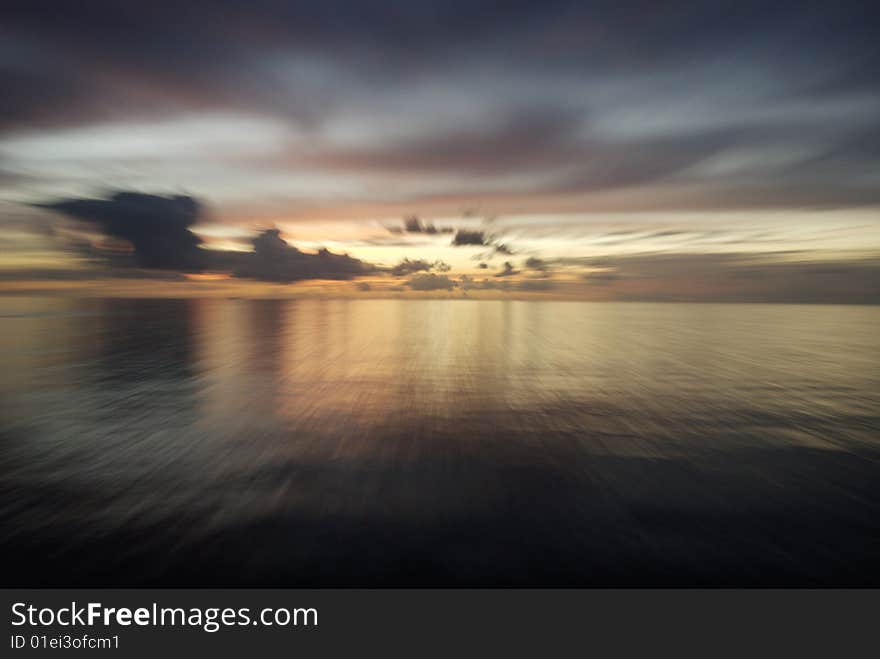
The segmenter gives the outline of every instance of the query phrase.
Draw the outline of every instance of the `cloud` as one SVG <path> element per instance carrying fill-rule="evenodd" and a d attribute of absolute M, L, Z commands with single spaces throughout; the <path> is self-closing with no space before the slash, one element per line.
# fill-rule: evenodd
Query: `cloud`
<path fill-rule="evenodd" d="M 574 162 L 581 155 L 576 134 L 583 126 L 585 119 L 584 113 L 553 107 L 501 109 L 491 125 L 456 126 L 434 131 L 427 131 L 416 136 L 364 147 L 343 150 L 330 148 L 315 154 L 304 162 L 339 171 L 365 170 L 392 172 L 419 172 L 424 173 L 453 172 L 488 175 L 530 170 Z"/>
<path fill-rule="evenodd" d="M 89 282 L 100 281 L 112 279 L 147 279 L 172 282 L 186 281 L 186 277 L 182 273 L 164 270 L 128 268 L 111 268 L 97 270 L 84 268 L 73 269 L 67 268 L 54 268 L 38 269 L 34 268 L 18 269 L 0 268 L 0 281 L 12 282 L 19 281 L 43 281 L 47 282 L 64 281 Z"/>
<path fill-rule="evenodd" d="M 725 253 L 667 253 L 604 257 L 600 263 L 607 271 L 584 274 L 585 281 L 602 286 L 603 294 L 614 299 L 655 301 L 660 300 L 734 302 L 825 303 L 880 304 L 880 266 L 876 259 L 839 260 L 831 261 L 817 258 L 809 253 L 787 252 L 758 254 L 729 252 Z"/>
<path fill-rule="evenodd" d="M 467 275 L 462 275 L 459 283 L 463 291 L 476 290 L 498 290 L 502 291 L 517 290 L 529 292 L 537 292 L 553 290 L 556 286 L 556 282 L 550 279 L 543 278 L 537 279 L 524 279 L 518 282 L 512 283 L 506 280 L 491 280 L 489 279 L 477 280 Z"/>
<path fill-rule="evenodd" d="M 235 204 L 255 209 L 266 202 L 267 187 L 304 211 L 381 203 L 387 209 L 490 205 L 500 213 L 522 208 L 525 200 L 536 213 L 584 207 L 697 208 L 855 206 L 880 202 L 876 181 L 880 55 L 876 46 L 877 3 L 773 3 L 743 0 L 732 13 L 722 2 L 683 2 L 666 11 L 645 0 L 621 3 L 513 2 L 497 13 L 491 0 L 444 3 L 415 0 L 404 9 L 334 0 L 319 5 L 263 0 L 243 4 L 220 0 L 217 8 L 159 0 L 145 4 L 92 0 L 86 10 L 59 18 L 45 1 L 9 0 L 4 3 L 0 113 L 0 137 L 55 136 L 77 127 L 95 127 L 101 155 L 32 147 L 3 164 L 5 184 L 22 193 L 41 185 L 68 192 L 75 185 L 183 185 L 218 204 L 235 195 Z M 240 117 L 282 129 L 269 141 L 274 161 L 263 152 L 250 159 L 212 147 L 199 154 L 149 149 L 150 158 L 137 158 L 165 120 L 210 114 Z M 414 234 L 444 231 L 427 222 Z M 286 188 L 294 178 L 307 181 L 302 190 Z"/>
<path fill-rule="evenodd" d="M 432 274 L 419 274 L 411 277 L 407 284 L 412 290 L 418 291 L 453 290 L 458 284 L 446 275 L 439 275 L 431 273 Z"/>
<path fill-rule="evenodd" d="M 94 223 L 106 235 L 128 241 L 133 246 L 135 263 L 140 267 L 184 271 L 199 271 L 204 265 L 204 252 L 198 248 L 202 240 L 189 228 L 197 222 L 203 207 L 192 197 L 183 195 L 168 197 L 132 192 L 119 192 L 107 198 L 89 199 L 68 199 L 39 205 L 74 218 Z"/>
<path fill-rule="evenodd" d="M 479 231 L 459 229 L 454 236 L 451 244 L 454 246 L 458 246 L 473 245 L 482 246 L 486 245 L 486 238 L 483 232 Z"/>
<path fill-rule="evenodd" d="M 808 3 L 726 2 L 677 2 L 670 7 L 646 0 L 582 3 L 557 0 L 506 3 L 501 13 L 491 0 L 443 3 L 415 0 L 402 7 L 331 0 L 315 5 L 277 0 L 205 3 L 88 1 L 81 11 L 60 13 L 43 0 L 9 0 L 4 4 L 0 59 L 0 181 L 4 200 L 64 199 L 54 209 L 87 221 L 108 239 L 91 241 L 76 253 L 171 272 L 219 270 L 275 282 L 314 277 L 353 278 L 373 267 L 343 254 L 301 252 L 274 234 L 245 255 L 207 249 L 194 230 L 206 202 L 223 222 L 249 227 L 315 221 L 301 236 L 326 226 L 328 241 L 347 231 L 352 254 L 376 254 L 400 277 L 444 272 L 433 260 L 439 256 L 457 264 L 462 252 L 494 282 L 494 264 L 509 258 L 530 274 L 570 268 L 572 280 L 607 251 L 766 250 L 757 237 L 743 248 L 711 233 L 728 220 L 707 213 L 689 237 L 680 233 L 679 215 L 595 240 L 588 233 L 597 211 L 750 209 L 733 223 L 768 222 L 777 226 L 765 242 L 794 243 L 825 220 L 811 210 L 880 205 L 880 51 L 877 47 L 878 4 L 861 2 Z M 587 276 L 596 294 L 714 296 L 726 299 L 866 299 L 873 295 L 867 269 L 843 265 L 852 275 L 852 291 L 841 273 L 747 266 L 723 256 L 703 261 L 680 254 L 667 264 L 659 258 L 610 262 L 606 273 Z M 97 186 L 158 191 L 190 190 L 194 197 L 122 193 L 101 199 L 67 199 Z M 835 248 L 865 250 L 878 244 L 871 218 L 847 240 L 828 235 Z M 558 217 L 577 214 L 584 257 L 580 264 Z M 0 237 L 5 258 L 25 241 L 10 233 Z M 634 223 L 616 214 L 602 230 L 632 228 Z M 338 228 L 336 217 L 363 223 L 356 231 Z M 512 220 L 477 223 L 476 211 Z M 546 233 L 539 239 L 521 225 L 526 220 Z M 394 224 L 374 237 L 367 225 Z M 819 282 L 813 293 L 799 277 Z M 512 266 L 497 275 L 514 281 Z M 406 253 L 414 259 L 394 265 Z"/>
<path fill-rule="evenodd" d="M 550 264 L 546 261 L 540 258 L 536 257 L 529 257 L 524 263 L 524 267 L 528 269 L 537 271 L 542 272 L 547 272 L 550 268 Z"/>
<path fill-rule="evenodd" d="M 496 277 L 505 277 L 514 275 L 519 274 L 519 271 L 515 269 L 512 263 L 507 260 L 503 265 L 502 271 L 493 275 Z"/>
<path fill-rule="evenodd" d="M 525 279 L 520 281 L 517 285 L 517 289 L 523 291 L 547 291 L 555 288 L 556 284 L 552 279 L 545 279 Z"/>
<path fill-rule="evenodd" d="M 404 231 L 410 233 L 419 233 L 423 232 L 425 228 L 422 224 L 420 219 L 416 216 L 412 216 L 404 219 Z"/>
<path fill-rule="evenodd" d="M 480 246 L 491 247 L 490 251 L 476 254 L 473 258 L 480 260 L 486 259 L 490 259 L 497 254 L 508 255 L 512 255 L 514 252 L 510 246 L 501 242 L 499 238 L 492 236 L 481 230 L 477 230 L 459 229 L 454 236 L 451 245 L 455 247 L 462 246 Z"/>
<path fill-rule="evenodd" d="M 461 287 L 464 291 L 473 290 L 508 290 L 510 287 L 510 282 L 503 280 L 492 280 L 485 278 L 482 280 L 477 280 L 467 275 L 462 275 L 459 282 Z"/>
<path fill-rule="evenodd" d="M 349 279 L 376 271 L 376 267 L 346 255 L 336 254 L 322 248 L 315 254 L 304 253 L 286 242 L 277 229 L 268 229 L 252 240 L 253 252 L 200 249 L 201 239 L 189 229 L 201 218 L 203 205 L 192 197 L 184 195 L 169 197 L 133 192 L 118 192 L 106 198 L 86 198 L 62 200 L 38 205 L 77 219 L 92 223 L 105 235 L 127 241 L 132 246 L 135 265 L 143 268 L 190 272 L 206 270 L 231 270 L 235 276 L 273 282 L 289 282 L 305 279 Z M 89 254 L 100 254 L 101 250 L 89 244 Z"/>
<path fill-rule="evenodd" d="M 458 229 L 452 239 L 452 246 L 456 247 L 476 245 L 482 247 L 491 247 L 489 251 L 476 254 L 471 258 L 479 260 L 489 260 L 497 254 L 503 254 L 508 256 L 514 253 L 513 249 L 508 245 L 504 243 L 496 236 L 490 235 L 483 231 L 475 229 Z M 491 224 L 496 218 L 485 219 L 485 224 Z"/>
<path fill-rule="evenodd" d="M 420 259 L 412 260 L 408 258 L 404 258 L 401 262 L 389 269 L 389 273 L 395 276 L 404 276 L 420 272 L 427 272 L 433 270 L 440 272 L 447 272 L 452 268 L 446 263 L 439 260 L 431 262 Z"/>
<path fill-rule="evenodd" d="M 584 280 L 591 284 L 602 285 L 611 283 L 621 279 L 621 275 L 613 270 L 608 270 L 606 271 L 597 271 L 586 273 L 582 276 Z"/>
<path fill-rule="evenodd" d="M 258 235 L 253 241 L 254 251 L 250 253 L 241 253 L 225 252 L 218 257 L 220 261 L 230 261 L 236 264 L 234 272 L 235 276 L 273 282 L 283 283 L 309 279 L 350 279 L 375 272 L 375 267 L 347 255 L 335 254 L 325 249 L 320 249 L 315 255 L 302 252 L 282 239 L 278 229 L 269 229 Z"/>
<path fill-rule="evenodd" d="M 416 216 L 408 216 L 404 221 L 403 231 L 407 233 L 423 233 L 431 235 L 441 233 L 450 233 L 453 231 L 452 227 L 436 227 L 433 222 L 423 222 Z"/>
<path fill-rule="evenodd" d="M 410 260 L 409 258 L 405 258 L 400 262 L 388 271 L 394 276 L 403 276 L 412 274 L 418 272 L 431 270 L 433 264 L 424 260 Z"/>

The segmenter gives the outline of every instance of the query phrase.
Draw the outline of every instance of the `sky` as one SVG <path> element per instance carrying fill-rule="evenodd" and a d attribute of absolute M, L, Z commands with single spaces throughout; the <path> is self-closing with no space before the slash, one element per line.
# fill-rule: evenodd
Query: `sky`
<path fill-rule="evenodd" d="M 879 303 L 880 287 L 880 12 L 875 3 L 736 2 L 386 1 L 281 2 L 277 0 L 153 2 L 6 0 L 0 17 L 0 291 L 75 290 L 126 294 L 154 290 L 151 278 L 169 282 L 165 290 L 195 294 L 298 294 L 370 296 L 549 297 L 572 299 Z"/>

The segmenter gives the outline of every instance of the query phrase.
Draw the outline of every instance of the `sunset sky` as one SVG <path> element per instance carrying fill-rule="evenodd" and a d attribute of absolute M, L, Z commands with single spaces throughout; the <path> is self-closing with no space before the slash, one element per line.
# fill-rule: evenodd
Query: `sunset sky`
<path fill-rule="evenodd" d="M 176 293 L 514 296 L 583 299 L 880 303 L 880 11 L 863 2 L 461 2 L 221 1 L 155 2 L 10 0 L 0 12 L 0 289 L 148 293 L 159 276 Z"/>

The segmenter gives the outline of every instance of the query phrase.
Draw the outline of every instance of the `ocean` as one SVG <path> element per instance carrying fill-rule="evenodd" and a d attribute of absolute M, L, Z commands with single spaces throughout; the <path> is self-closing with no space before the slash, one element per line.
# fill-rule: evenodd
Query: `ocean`
<path fill-rule="evenodd" d="M 59 297 L 0 297 L 0 577 L 5 585 L 620 586 L 777 586 L 880 585 L 880 306 L 843 306 L 452 300 L 67 299 Z"/>

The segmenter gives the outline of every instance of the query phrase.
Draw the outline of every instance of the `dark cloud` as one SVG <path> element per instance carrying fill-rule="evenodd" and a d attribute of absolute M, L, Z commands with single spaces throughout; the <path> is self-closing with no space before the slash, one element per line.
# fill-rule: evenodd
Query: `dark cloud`
<path fill-rule="evenodd" d="M 865 173 L 877 171 L 880 97 L 877 3 L 848 0 L 831 3 L 678 0 L 669 5 L 643 0 L 580 3 L 477 0 L 417 0 L 393 6 L 378 1 L 303 3 L 278 0 L 125 3 L 112 0 L 84 0 L 71 12 L 48 0 L 4 1 L 0 56 L 0 133 L 9 136 L 52 128 L 219 113 L 271 119 L 301 133 L 309 146 L 279 144 L 280 161 L 316 173 L 392 174 L 408 179 L 420 174 L 433 180 L 390 195 L 407 204 L 418 197 L 453 199 L 467 205 L 495 196 L 574 195 L 636 187 L 657 188 L 665 193 L 626 202 L 647 207 L 788 207 L 880 204 L 876 180 Z M 339 117 L 364 121 L 355 133 L 373 132 L 376 140 L 329 140 L 321 131 Z M 409 230 L 427 234 L 449 230 L 416 222 Z M 28 163 L 3 165 L 14 176 L 25 176 Z"/>
<path fill-rule="evenodd" d="M 142 268 L 192 272 L 207 270 L 228 270 L 240 277 L 276 282 L 289 282 L 305 279 L 349 279 L 376 271 L 376 267 L 346 255 L 335 254 L 323 248 L 315 254 L 304 253 L 285 242 L 276 228 L 264 231 L 252 240 L 253 252 L 246 252 L 200 249 L 201 239 L 189 229 L 201 218 L 202 205 L 190 196 L 167 197 L 133 192 L 119 192 L 106 198 L 86 198 L 62 200 L 39 205 L 77 219 L 92 223 L 105 235 L 126 241 L 133 249 L 134 264 Z M 82 252 L 87 249 L 90 256 L 98 256 L 102 250 L 89 243 L 78 249 Z M 108 256 L 112 258 L 115 252 L 109 249 Z"/>
<path fill-rule="evenodd" d="M 707 184 L 695 169 L 712 158 L 745 147 L 757 150 L 771 146 L 778 151 L 792 151 L 792 160 L 783 167 L 772 163 L 772 171 L 738 173 L 736 180 L 708 178 L 739 191 L 766 184 L 769 176 L 775 187 L 786 181 L 795 186 L 799 179 L 796 171 L 809 166 L 822 180 L 838 179 L 833 168 L 815 163 L 824 148 L 843 155 L 842 160 L 851 167 L 857 160 L 866 165 L 879 157 L 874 153 L 861 153 L 856 145 L 866 141 L 853 138 L 848 130 L 835 130 L 833 136 L 823 127 L 820 142 L 809 155 L 799 155 L 810 142 L 818 126 L 800 124 L 796 118 L 755 122 L 732 121 L 719 125 L 711 120 L 688 130 L 651 131 L 637 139 L 606 134 L 586 110 L 565 110 L 552 105 L 528 110 L 497 108 L 497 120 L 492 126 L 478 126 L 469 131 L 440 128 L 407 140 L 390 140 L 353 152 L 321 151 L 309 164 L 333 170 L 404 172 L 462 172 L 504 176 L 523 171 L 540 175 L 536 181 L 515 179 L 497 185 L 496 192 L 535 194 L 540 193 L 570 194 L 666 183 L 675 175 Z M 860 120 L 872 136 L 880 129 L 880 121 Z M 410 218 L 406 231 L 421 232 L 426 228 L 415 218 Z"/>
<path fill-rule="evenodd" d="M 415 216 L 411 216 L 404 219 L 404 231 L 411 233 L 419 233 L 424 232 L 424 226 L 419 218 Z"/>
<path fill-rule="evenodd" d="M 400 262 L 388 271 L 394 276 L 404 276 L 419 272 L 431 270 L 432 266 L 430 262 L 423 260 L 410 260 L 409 258 L 405 258 Z"/>
<path fill-rule="evenodd" d="M 136 80 L 140 86 L 183 104 L 236 103 L 276 109 L 286 98 L 270 91 L 277 74 L 260 64 L 274 53 L 292 51 L 304 58 L 320 55 L 365 75 L 370 80 L 412 81 L 464 61 L 494 71 L 505 67 L 539 79 L 549 71 L 610 76 L 634 70 L 650 72 L 683 66 L 731 50 L 739 55 L 733 66 L 784 66 L 793 70 L 831 70 L 805 86 L 803 93 L 818 96 L 875 87 L 877 10 L 872 3 L 849 2 L 804 4 L 785 0 L 768 5 L 757 0 L 701 2 L 681 1 L 662 8 L 646 0 L 581 4 L 555 0 L 537 4 L 520 0 L 505 3 L 501 11 L 493 0 L 439 2 L 420 0 L 393 7 L 369 0 L 355 4 L 338 0 L 316 4 L 267 0 L 176 3 L 160 0 L 144 5 L 97 0 L 79 3 L 77 12 L 60 12 L 50 0 L 8 0 L 4 4 L 4 30 L 12 36 L 5 60 L 18 66 L 7 65 L 30 83 L 31 93 L 10 94 L 12 110 L 37 106 L 50 90 L 62 88 L 70 69 L 91 74 L 78 76 L 53 98 L 64 103 L 46 104 L 45 111 L 63 115 L 76 108 L 99 113 L 114 83 L 134 97 L 137 93 L 117 81 Z M 298 102 L 312 113 L 319 112 L 321 98 Z M 22 118 L 33 118 L 35 109 L 17 111 Z M 21 82 L 7 89 L 26 90 Z"/>
<path fill-rule="evenodd" d="M 254 252 L 246 254 L 226 252 L 219 258 L 236 263 L 234 274 L 238 277 L 249 278 L 265 281 L 284 283 L 307 279 L 350 279 L 375 272 L 375 267 L 347 255 L 335 254 L 325 249 L 320 249 L 315 255 L 302 252 L 282 239 L 277 229 L 268 229 L 253 240 Z"/>
<path fill-rule="evenodd" d="M 501 272 L 495 274 L 495 277 L 505 277 L 515 275 L 520 273 L 515 268 L 512 263 L 507 261 L 503 264 L 503 268 Z"/>
<path fill-rule="evenodd" d="M 194 198 L 187 196 L 166 197 L 132 192 L 119 192 L 105 199 L 74 199 L 62 200 L 41 205 L 71 217 L 95 223 L 103 234 L 128 241 L 133 246 L 135 263 L 140 267 L 186 271 L 198 271 L 204 267 L 204 252 L 198 248 L 202 240 L 189 229 L 198 221 L 202 208 Z"/>
<path fill-rule="evenodd" d="M 540 258 L 536 257 L 529 257 L 524 263 L 524 267 L 528 269 L 537 271 L 542 272 L 547 272 L 550 268 L 550 264 L 546 261 Z"/>
<path fill-rule="evenodd" d="M 493 125 L 434 132 L 376 147 L 353 150 L 324 150 L 311 163 L 338 170 L 380 170 L 394 172 L 426 172 L 453 171 L 485 174 L 526 170 L 573 162 L 583 155 L 577 139 L 577 132 L 583 128 L 585 120 L 584 114 L 551 107 L 522 110 L 500 110 L 496 121 Z M 412 230 L 420 230 L 415 223 Z"/>
<path fill-rule="evenodd" d="M 567 196 L 632 188 L 652 188 L 654 204 L 684 208 L 849 205 L 880 204 L 878 188 L 863 180 L 860 173 L 876 168 L 880 162 L 877 136 L 880 132 L 880 91 L 859 99 L 840 99 L 841 106 L 863 107 L 862 113 L 851 109 L 848 123 L 820 118 L 825 113 L 838 113 L 810 106 L 806 101 L 794 112 L 791 99 L 778 98 L 779 111 L 762 118 L 751 118 L 755 110 L 743 98 L 737 112 L 720 120 L 718 108 L 705 107 L 693 126 L 679 126 L 673 118 L 645 130 L 634 119 L 631 136 L 606 131 L 607 118 L 592 116 L 588 108 L 564 111 L 552 104 L 527 111 L 498 107 L 496 125 L 473 127 L 473 134 L 439 127 L 413 138 L 386 141 L 348 153 L 326 149 L 304 163 L 333 171 L 375 171 L 459 175 L 463 173 L 484 175 L 485 193 L 503 198 L 542 195 Z M 451 184 L 440 197 L 467 198 L 472 182 Z M 666 98 L 662 103 L 676 107 L 681 100 Z"/>
<path fill-rule="evenodd" d="M 486 232 L 479 230 L 458 230 L 454 236 L 452 246 L 464 246 L 477 245 L 491 248 L 487 251 L 478 253 L 471 257 L 478 261 L 490 260 L 495 256 L 499 254 L 506 256 L 513 255 L 515 252 L 509 245 L 501 241 L 499 237 L 487 234 Z M 489 224 L 493 221 L 488 219 L 485 223 Z"/>
<path fill-rule="evenodd" d="M 460 229 L 455 234 L 451 244 L 454 246 L 461 246 L 470 245 L 483 246 L 487 244 L 485 235 L 482 231 L 466 230 Z"/>
<path fill-rule="evenodd" d="M 441 260 L 430 262 L 425 260 L 419 259 L 412 260 L 408 258 L 404 258 L 401 262 L 389 269 L 389 273 L 394 276 L 405 276 L 419 272 L 427 272 L 433 270 L 440 272 L 446 272 L 450 270 L 450 266 Z"/>
<path fill-rule="evenodd" d="M 423 233 L 431 235 L 441 233 L 450 233 L 454 230 L 450 227 L 436 227 L 433 222 L 424 222 L 416 216 L 411 216 L 404 219 L 403 231 L 407 233 Z"/>
<path fill-rule="evenodd" d="M 5 198 L 30 200 L 100 185 L 195 190 L 230 221 L 292 214 L 353 217 L 396 218 L 386 235 L 348 244 L 405 247 L 411 256 L 419 245 L 464 247 L 494 287 L 518 285 L 510 261 L 493 277 L 488 264 L 513 258 L 529 275 L 599 266 L 593 258 L 554 259 L 545 242 L 529 246 L 524 230 L 468 220 L 459 231 L 405 213 L 444 218 L 463 208 L 510 215 L 534 214 L 558 238 L 562 230 L 548 215 L 614 209 L 822 209 L 880 204 L 880 42 L 878 4 L 845 0 L 832 3 L 757 0 L 545 2 L 479 0 L 303 3 L 278 0 L 124 3 L 117 0 L 85 0 L 70 7 L 47 0 L 6 0 L 0 32 L 0 184 Z M 204 209 L 194 198 L 123 192 L 101 199 L 64 199 L 47 207 L 90 223 L 104 237 L 71 244 L 75 258 L 102 262 L 105 273 L 130 265 L 172 273 L 216 270 L 270 282 L 314 278 L 345 279 L 379 271 L 410 278 L 410 286 L 447 286 L 446 265 L 415 258 L 382 270 L 344 254 L 302 252 L 271 230 L 257 237 L 250 252 L 209 251 L 193 229 Z M 647 300 L 677 290 L 687 299 L 854 301 L 875 299 L 876 271 L 863 265 L 746 264 L 745 257 L 680 255 L 613 259 L 585 277 L 597 293 Z M 733 251 L 741 237 L 656 225 L 610 232 L 592 246 L 633 250 L 651 240 L 684 252 L 712 242 Z M 800 229 L 785 218 L 776 234 L 743 242 L 797 242 Z M 230 117 L 255 129 L 238 131 Z M 12 232 L 0 248 L 14 250 Z M 224 118 L 203 131 L 209 117 Z"/>
<path fill-rule="evenodd" d="M 182 273 L 163 270 L 155 270 L 132 268 L 115 268 L 109 267 L 98 270 L 86 268 L 71 269 L 67 268 L 36 268 L 16 269 L 0 268 L 0 281 L 74 281 L 81 282 L 98 281 L 110 279 L 149 279 L 159 281 L 185 281 L 186 279 Z"/>
<path fill-rule="evenodd" d="M 456 282 L 446 275 L 439 275 L 431 273 L 432 274 L 418 274 L 411 277 L 407 284 L 413 291 L 424 291 L 451 290 L 458 286 Z"/>

